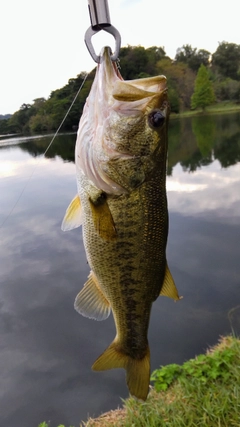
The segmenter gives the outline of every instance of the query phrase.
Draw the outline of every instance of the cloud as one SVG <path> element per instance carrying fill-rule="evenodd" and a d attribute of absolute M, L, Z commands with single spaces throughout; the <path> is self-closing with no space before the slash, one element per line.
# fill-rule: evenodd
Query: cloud
<path fill-rule="evenodd" d="M 239 180 L 240 172 L 240 164 L 223 169 L 217 160 L 207 166 L 203 166 L 192 174 L 183 171 L 179 163 L 173 170 L 172 176 L 167 178 L 167 186 L 169 207 L 171 211 L 180 213 L 183 215 L 189 215 L 214 212 L 219 219 L 233 217 L 239 218 L 240 206 Z"/>

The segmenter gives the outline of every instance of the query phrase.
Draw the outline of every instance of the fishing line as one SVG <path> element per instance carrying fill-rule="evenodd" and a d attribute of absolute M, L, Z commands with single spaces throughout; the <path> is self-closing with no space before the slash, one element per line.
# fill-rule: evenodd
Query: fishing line
<path fill-rule="evenodd" d="M 86 73 L 86 74 L 82 83 L 70 106 L 65 115 L 62 121 L 53 137 L 47 148 L 43 154 L 43 156 L 45 155 L 51 146 L 54 140 L 61 128 L 73 106 L 84 84 L 89 74 L 90 73 Z"/>
<path fill-rule="evenodd" d="M 65 115 L 55 133 L 46 149 L 43 154 L 43 157 L 44 157 L 52 145 L 61 128 L 64 123 L 76 100 L 89 74 L 90 73 L 86 73 L 82 83 L 75 96 L 72 102 Z M 0 230 L 12 214 L 18 204 L 28 185 L 32 177 L 42 158 L 42 157 L 40 157 L 32 171 L 27 180 L 20 194 L 9 213 L 3 221 L 1 225 L 0 226 Z"/>

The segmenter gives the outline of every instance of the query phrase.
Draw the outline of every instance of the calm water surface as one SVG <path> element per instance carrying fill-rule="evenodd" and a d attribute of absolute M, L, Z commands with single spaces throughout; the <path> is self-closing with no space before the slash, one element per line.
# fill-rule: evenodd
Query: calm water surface
<path fill-rule="evenodd" d="M 51 421 L 51 427 L 55 427 L 59 423 L 76 426 L 89 415 L 96 416 L 105 411 L 121 405 L 121 399 L 128 396 L 124 371 L 118 370 L 95 373 L 91 371 L 91 365 L 116 335 L 112 317 L 103 322 L 95 322 L 80 316 L 73 308 L 74 298 L 85 282 L 89 272 L 83 247 L 81 228 L 65 233 L 59 229 L 66 208 L 76 192 L 74 157 L 75 135 L 62 135 L 57 137 L 47 155 L 43 154 L 51 138 L 47 137 L 0 140 L 0 224 L 5 221 L 0 230 L 0 334 L 0 425 L 10 427 L 35 427 L 42 421 Z M 170 222 L 168 246 L 168 262 L 180 293 L 184 298 L 178 304 L 162 296 L 154 303 L 149 331 L 152 369 L 168 363 L 180 363 L 204 351 L 208 346 L 216 343 L 220 335 L 234 331 L 240 334 L 240 264 L 239 260 L 240 224 L 240 114 L 174 120 L 170 122 L 168 176 L 167 182 Z"/>

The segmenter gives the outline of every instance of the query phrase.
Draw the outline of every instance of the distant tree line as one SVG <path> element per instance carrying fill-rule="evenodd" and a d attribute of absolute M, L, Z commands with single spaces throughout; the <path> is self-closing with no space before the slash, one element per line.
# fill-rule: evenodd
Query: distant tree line
<path fill-rule="evenodd" d="M 222 168 L 225 168 L 240 162 L 240 148 L 239 139 L 240 135 L 237 116 L 225 114 L 224 119 L 221 114 L 216 116 L 208 115 L 204 116 L 200 115 L 196 115 L 190 120 L 185 119 L 181 120 L 171 120 L 169 124 L 168 166 L 167 175 L 172 175 L 173 168 L 180 162 L 184 171 L 192 172 L 203 166 L 211 164 L 214 160 L 218 160 Z M 74 162 L 74 153 L 76 137 L 70 133 L 62 138 L 59 134 L 55 139 L 46 154 L 45 152 L 51 138 L 48 136 L 29 141 L 18 145 L 19 149 L 27 152 L 34 157 L 44 154 L 45 158 L 51 158 L 60 157 L 65 161 Z"/>
<path fill-rule="evenodd" d="M 128 80 L 162 74 L 166 75 L 168 82 L 168 93 L 172 111 L 177 113 L 192 108 L 204 108 L 213 102 L 228 101 L 240 103 L 240 45 L 223 41 L 219 45 L 217 49 L 213 54 L 203 49 L 198 50 L 187 44 L 178 49 L 174 60 L 167 56 L 163 47 L 152 46 L 146 49 L 141 46 L 129 46 L 121 48 L 119 57 L 120 61 L 120 70 L 124 79 Z M 35 99 L 32 104 L 24 104 L 10 117 L 0 116 L 0 134 L 13 133 L 43 132 L 57 130 L 85 77 L 85 72 L 81 72 L 76 78 L 71 78 L 65 86 L 59 89 L 52 91 L 48 99 L 42 98 Z M 65 131 L 76 129 L 87 97 L 95 75 L 95 69 L 90 72 L 78 97 L 61 129 Z"/>
<path fill-rule="evenodd" d="M 4 115 L 0 114 L 0 120 L 4 120 L 10 118 L 11 116 L 11 114 L 6 114 Z"/>

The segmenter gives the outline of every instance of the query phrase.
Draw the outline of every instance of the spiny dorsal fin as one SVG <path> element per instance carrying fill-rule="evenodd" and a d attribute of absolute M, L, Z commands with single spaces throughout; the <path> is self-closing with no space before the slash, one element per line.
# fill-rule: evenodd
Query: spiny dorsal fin
<path fill-rule="evenodd" d="M 102 291 L 93 272 L 90 272 L 88 279 L 83 288 L 77 296 L 75 300 L 74 307 L 76 311 L 84 316 L 98 321 L 105 320 L 110 315 L 111 309 L 110 303 L 108 301 Z"/>
<path fill-rule="evenodd" d="M 167 264 L 166 263 L 166 268 L 164 282 L 160 292 L 160 296 L 166 296 L 175 300 L 176 301 L 180 299 L 182 299 L 182 297 L 179 297 L 179 295 L 177 289 L 170 271 Z"/>
<path fill-rule="evenodd" d="M 89 200 L 92 213 L 92 216 L 95 228 L 100 237 L 105 240 L 110 241 L 115 240 L 117 236 L 117 234 L 114 222 L 109 207 L 107 203 L 107 200 L 102 198 L 100 202 L 96 202 L 94 203 L 90 198 Z"/>
<path fill-rule="evenodd" d="M 77 194 L 73 200 L 72 200 L 67 209 L 61 226 L 62 231 L 68 231 L 78 227 L 82 225 L 82 212 L 80 199 L 78 195 Z"/>

